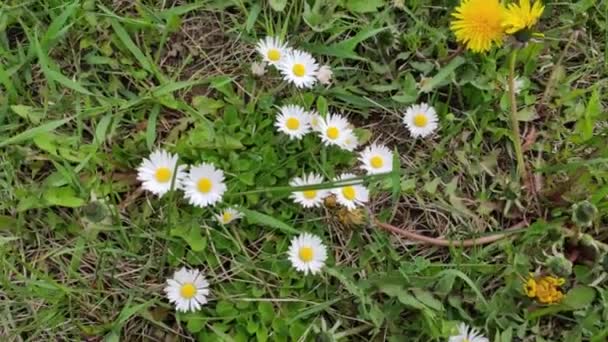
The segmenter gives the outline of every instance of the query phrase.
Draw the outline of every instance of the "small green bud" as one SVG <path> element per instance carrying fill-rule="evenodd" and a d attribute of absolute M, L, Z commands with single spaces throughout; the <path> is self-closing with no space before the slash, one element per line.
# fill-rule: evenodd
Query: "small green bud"
<path fill-rule="evenodd" d="M 531 30 L 526 28 L 527 29 L 523 29 L 515 33 L 514 36 L 519 43 L 527 43 L 532 37 L 532 32 Z"/>
<path fill-rule="evenodd" d="M 581 227 L 588 227 L 592 225 L 596 215 L 597 215 L 598 210 L 595 205 L 588 201 L 583 201 L 573 205 L 572 210 L 572 221 L 577 225 Z"/>
<path fill-rule="evenodd" d="M 569 260 L 562 254 L 558 254 L 548 258 L 547 263 L 548 268 L 552 271 L 552 273 L 560 277 L 567 277 L 572 274 L 573 267 L 573 263 Z"/>
<path fill-rule="evenodd" d="M 93 201 L 86 205 L 83 209 L 83 213 L 86 219 L 94 223 L 98 223 L 102 221 L 107 217 L 109 213 L 106 207 L 103 202 L 97 201 Z"/>

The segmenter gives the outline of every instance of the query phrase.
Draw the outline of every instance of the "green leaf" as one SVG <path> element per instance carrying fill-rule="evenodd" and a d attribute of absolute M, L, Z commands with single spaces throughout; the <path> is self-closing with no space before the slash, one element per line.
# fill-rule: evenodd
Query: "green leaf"
<path fill-rule="evenodd" d="M 426 93 L 430 92 L 442 83 L 447 78 L 459 67 L 465 63 L 465 59 L 461 56 L 457 56 L 445 66 L 431 79 L 424 83 L 420 90 L 421 92 Z"/>
<path fill-rule="evenodd" d="M 44 117 L 44 113 L 36 108 L 30 106 L 20 105 L 14 105 L 9 108 L 14 112 L 21 117 L 35 124 L 39 124 L 40 120 Z"/>
<path fill-rule="evenodd" d="M 272 9 L 276 11 L 283 11 L 286 6 L 287 2 L 287 0 L 270 0 L 268 1 Z"/>
<path fill-rule="evenodd" d="M 267 323 L 272 322 L 273 319 L 275 315 L 274 310 L 272 303 L 268 302 L 260 302 L 258 305 L 258 311 L 262 320 L 262 321 Z"/>
<path fill-rule="evenodd" d="M 300 231 L 283 222 L 268 215 L 255 211 L 243 208 L 238 209 L 247 217 L 248 221 L 252 224 L 257 224 L 267 226 L 278 229 L 286 233 L 291 234 L 299 234 Z"/>
<path fill-rule="evenodd" d="M 54 81 L 58 82 L 68 88 L 86 95 L 95 95 L 89 91 L 77 82 L 70 79 L 59 72 L 49 68 L 46 72 L 47 77 Z"/>
<path fill-rule="evenodd" d="M 18 134 L 12 137 L 0 142 L 0 147 L 8 146 L 9 145 L 19 143 L 33 138 L 42 133 L 50 132 L 59 127 L 69 122 L 72 118 L 67 118 L 65 119 L 57 120 L 49 122 L 37 127 L 34 127 L 28 130 Z"/>
<path fill-rule="evenodd" d="M 362 13 L 377 12 L 379 8 L 384 5 L 384 0 L 346 0 L 346 7 L 349 11 L 357 13 Z"/>
<path fill-rule="evenodd" d="M 153 72 L 153 69 L 149 60 L 143 53 L 135 44 L 127 32 L 121 24 L 115 19 L 111 18 L 110 21 L 112 27 L 120 40 L 136 59 L 143 68 L 149 72 Z"/>
<path fill-rule="evenodd" d="M 160 105 L 154 105 L 150 114 L 148 121 L 146 132 L 146 145 L 150 151 L 154 147 L 154 143 L 156 139 L 156 132 L 157 120 L 160 110 Z"/>
<path fill-rule="evenodd" d="M 76 196 L 74 190 L 69 187 L 63 187 L 59 188 L 51 188 L 44 192 L 43 198 L 51 205 L 55 205 L 58 206 L 75 208 L 83 206 L 86 202 L 84 200 Z"/>
<path fill-rule="evenodd" d="M 246 32 L 250 32 L 252 29 L 256 21 L 258 16 L 261 11 L 261 6 L 258 4 L 254 4 L 251 8 L 246 21 L 245 28 Z"/>
<path fill-rule="evenodd" d="M 412 291 L 417 300 L 424 304 L 428 307 L 435 310 L 436 311 L 443 311 L 443 307 L 442 303 L 433 296 L 433 294 L 428 291 L 421 289 L 417 288 L 413 288 Z"/>
<path fill-rule="evenodd" d="M 207 242 L 206 238 L 202 236 L 201 231 L 201 229 L 197 226 L 192 226 L 189 232 L 189 233 L 185 239 L 188 244 L 190 247 L 194 252 L 198 252 L 202 251 L 206 248 L 207 244 Z"/>
<path fill-rule="evenodd" d="M 596 290 L 590 287 L 584 286 L 577 286 L 570 290 L 566 295 L 563 300 L 561 304 L 565 306 L 571 310 L 579 310 L 585 308 L 592 303 L 595 298 L 596 294 Z"/>
<path fill-rule="evenodd" d="M 401 180 L 400 182 L 401 171 L 400 156 L 398 152 L 396 146 L 394 151 L 393 151 L 391 179 L 392 187 L 392 200 L 396 206 L 398 201 L 401 193 Z"/>

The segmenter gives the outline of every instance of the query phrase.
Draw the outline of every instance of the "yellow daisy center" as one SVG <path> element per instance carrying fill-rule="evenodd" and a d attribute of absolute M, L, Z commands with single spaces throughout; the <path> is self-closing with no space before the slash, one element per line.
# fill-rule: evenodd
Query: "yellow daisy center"
<path fill-rule="evenodd" d="M 228 212 L 224 212 L 222 215 L 222 221 L 225 223 L 227 223 L 231 221 L 233 217 L 233 215 L 232 214 Z"/>
<path fill-rule="evenodd" d="M 342 193 L 343 195 L 346 199 L 351 201 L 355 199 L 356 195 L 356 192 L 353 186 L 347 186 L 342 189 Z"/>
<path fill-rule="evenodd" d="M 197 188 L 201 193 L 205 193 L 205 194 L 210 192 L 212 188 L 212 183 L 210 179 L 205 177 L 202 177 L 197 183 Z"/>
<path fill-rule="evenodd" d="M 274 48 L 268 50 L 267 55 L 268 59 L 273 62 L 276 62 L 280 60 L 281 54 L 279 50 Z"/>
<path fill-rule="evenodd" d="M 329 127 L 328 129 L 327 127 L 326 134 L 329 139 L 334 140 L 338 139 L 339 135 L 340 132 L 338 128 L 334 127 Z"/>
<path fill-rule="evenodd" d="M 426 114 L 422 113 L 419 113 L 415 115 L 413 119 L 413 123 L 416 127 L 425 128 L 428 123 L 428 118 Z"/>
<path fill-rule="evenodd" d="M 300 63 L 295 63 L 292 68 L 292 71 L 294 75 L 298 77 L 302 77 L 305 76 L 306 72 L 306 69 L 304 64 Z"/>
<path fill-rule="evenodd" d="M 304 198 L 311 200 L 315 198 L 317 193 L 317 191 L 315 190 L 306 190 L 308 191 L 303 191 L 303 194 Z"/>
<path fill-rule="evenodd" d="M 185 283 L 181 286 L 180 290 L 180 294 L 183 298 L 187 299 L 191 299 L 195 296 L 197 292 L 197 288 L 191 283 Z"/>
<path fill-rule="evenodd" d="M 300 124 L 299 120 L 296 118 L 291 117 L 286 121 L 286 125 L 288 129 L 292 130 L 296 130 L 299 128 Z"/>
<path fill-rule="evenodd" d="M 370 158 L 370 163 L 372 167 L 377 169 L 383 167 L 384 163 L 383 158 L 382 158 L 379 156 L 372 156 L 374 157 Z"/>
<path fill-rule="evenodd" d="M 311 120 L 311 126 L 313 127 L 317 127 L 319 123 L 318 119 L 317 117 L 313 117 Z"/>
<path fill-rule="evenodd" d="M 451 28 L 459 42 L 465 44 L 467 48 L 475 52 L 484 52 L 490 50 L 493 44 L 501 45 L 504 34 L 504 30 L 502 21 L 505 14 L 505 7 L 497 0 L 470 0 L 461 2 L 452 15 L 454 19 L 451 23 Z"/>
<path fill-rule="evenodd" d="M 301 247 L 299 251 L 299 257 L 301 261 L 305 262 L 309 262 L 313 260 L 314 254 L 313 248 L 311 247 L 305 246 L 307 247 Z"/>
<path fill-rule="evenodd" d="M 165 167 L 161 167 L 156 170 L 155 175 L 155 179 L 160 183 L 165 183 L 171 180 L 171 178 L 172 174 L 170 169 Z"/>

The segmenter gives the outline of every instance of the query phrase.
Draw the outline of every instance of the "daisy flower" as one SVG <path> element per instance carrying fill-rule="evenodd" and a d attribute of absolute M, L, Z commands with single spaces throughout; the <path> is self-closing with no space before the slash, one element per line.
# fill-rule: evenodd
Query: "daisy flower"
<path fill-rule="evenodd" d="M 321 121 L 323 118 L 316 112 L 313 111 L 308 113 L 309 117 L 309 122 L 312 130 L 316 132 L 319 132 L 320 130 L 320 125 Z"/>
<path fill-rule="evenodd" d="M 256 46 L 256 50 L 262 55 L 264 61 L 271 65 L 276 66 L 286 57 L 289 51 L 287 44 L 283 43 L 276 37 L 272 37 L 268 36 L 258 42 Z"/>
<path fill-rule="evenodd" d="M 350 210 L 352 210 L 359 206 L 363 205 L 364 203 L 368 202 L 369 198 L 369 193 L 367 188 L 360 184 L 356 184 L 360 180 L 355 180 L 348 184 L 336 189 L 332 189 L 331 193 L 335 195 L 338 203 Z M 349 173 L 345 173 L 340 176 L 336 181 L 346 181 L 357 177 L 356 175 Z"/>
<path fill-rule="evenodd" d="M 167 285 L 164 290 L 170 302 L 175 304 L 177 311 L 186 312 L 199 310 L 203 305 L 207 303 L 207 297 L 209 294 L 209 284 L 202 274 L 199 270 L 189 270 L 185 268 L 181 268 L 179 271 L 175 272 L 172 278 L 167 280 Z"/>
<path fill-rule="evenodd" d="M 226 225 L 234 221 L 243 217 L 243 214 L 237 210 L 233 208 L 227 208 L 220 213 L 215 215 L 216 220 L 220 223 L 224 225 Z"/>
<path fill-rule="evenodd" d="M 329 194 L 329 191 L 324 189 L 320 190 L 313 190 L 297 191 L 292 193 L 290 197 L 297 203 L 301 205 L 306 208 L 314 207 L 318 207 L 323 203 L 323 199 Z M 296 177 L 291 180 L 289 184 L 294 187 L 301 186 L 307 186 L 321 184 L 325 181 L 322 176 L 314 173 L 309 173 L 308 175 L 304 175 L 302 178 Z"/>
<path fill-rule="evenodd" d="M 359 141 L 356 135 L 352 129 L 348 129 L 350 130 L 345 131 L 345 136 L 343 141 L 340 147 L 348 151 L 354 151 L 359 145 Z"/>
<path fill-rule="evenodd" d="M 278 129 L 280 131 L 288 135 L 292 139 L 300 139 L 310 131 L 309 114 L 301 107 L 297 105 L 287 105 L 280 108 L 280 114 L 276 117 L 275 125 Z"/>
<path fill-rule="evenodd" d="M 374 143 L 364 149 L 359 155 L 359 160 L 363 163 L 362 168 L 369 174 L 375 174 L 391 172 L 392 170 L 392 162 L 393 156 L 391 150 L 385 146 Z"/>
<path fill-rule="evenodd" d="M 462 323 L 458 327 L 458 335 L 449 337 L 448 342 L 489 342 L 489 340 L 478 332 L 479 331 L 473 328 L 469 328 L 466 324 Z"/>
<path fill-rule="evenodd" d="M 503 20 L 505 9 L 503 5 L 497 0 L 463 0 L 452 14 L 454 18 L 450 26 L 456 37 L 457 41 L 464 44 L 471 51 L 480 53 L 489 51 L 494 44 L 500 46 L 503 41 L 504 32 L 503 25 Z"/>
<path fill-rule="evenodd" d="M 324 265 L 327 258 L 327 253 L 326 248 L 319 237 L 308 233 L 304 233 L 294 238 L 291 242 L 288 253 L 289 259 L 296 270 L 303 272 L 307 275 L 308 273 L 315 274 L 319 272 Z"/>
<path fill-rule="evenodd" d="M 336 145 L 341 147 L 344 146 L 345 138 L 352 134 L 352 130 L 349 123 L 346 118 L 340 115 L 334 114 L 328 114 L 327 118 L 322 118 L 319 123 L 319 133 L 322 140 L 326 145 Z"/>
<path fill-rule="evenodd" d="M 222 170 L 216 169 L 214 165 L 207 163 L 202 163 L 191 167 L 189 173 L 182 182 L 182 187 L 185 193 L 185 196 L 190 204 L 201 207 L 205 207 L 216 203 L 221 200 L 223 195 L 227 188 L 224 182 L 224 174 Z"/>
<path fill-rule="evenodd" d="M 278 67 L 282 74 L 283 74 L 286 81 L 293 83 L 299 88 L 310 88 L 317 82 L 316 74 L 319 68 L 319 67 L 316 61 L 309 53 L 297 50 L 293 50 L 279 63 Z"/>
<path fill-rule="evenodd" d="M 407 109 L 403 120 L 413 137 L 426 137 L 438 128 L 438 120 L 435 109 L 425 103 L 420 104 L 411 106 Z"/>
<path fill-rule="evenodd" d="M 175 172 L 175 184 L 178 184 L 185 176 L 185 166 L 181 165 L 177 167 L 178 157 L 179 156 L 171 154 L 164 150 L 157 150 L 150 154 L 149 158 L 143 160 L 139 167 L 137 169 L 138 172 L 137 179 L 142 182 L 142 188 L 149 191 L 158 196 L 162 196 L 171 189 L 172 180 Z"/>
<path fill-rule="evenodd" d="M 544 7 L 541 1 L 536 0 L 532 6 L 529 0 L 519 0 L 519 4 L 513 3 L 507 5 L 506 13 L 503 18 L 502 26 L 508 34 L 514 34 L 518 39 L 520 35 L 524 38 L 529 38 L 530 34 L 530 30 L 534 28 L 544 11 Z M 524 39 L 525 42 L 528 39 Z"/>

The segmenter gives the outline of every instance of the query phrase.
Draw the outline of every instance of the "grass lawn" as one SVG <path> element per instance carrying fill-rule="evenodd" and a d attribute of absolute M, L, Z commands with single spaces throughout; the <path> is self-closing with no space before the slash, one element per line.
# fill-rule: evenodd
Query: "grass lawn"
<path fill-rule="evenodd" d="M 522 29 L 506 25 L 506 5 L 520 1 L 476 0 L 9 0 L 0 0 L 0 341 L 436 341 L 498 342 L 519 341 L 608 341 L 608 0 L 545 1 L 541 18 Z M 270 50 L 256 51 L 257 43 L 270 36 L 307 55 L 278 47 L 281 57 L 274 63 Z M 164 289 L 172 278 L 179 301 L 203 301 L 200 310 L 179 311 Z M 160 149 L 179 157 L 180 171 L 173 162 L 141 168 Z M 458 12 L 479 35 L 465 43 L 453 14 Z M 175 273 L 184 267 L 208 282 L 208 291 Z M 461 322 L 479 331 L 484 338 L 456 338 Z M 235 208 L 235 221 L 223 223 L 217 218 L 227 209 Z M 373 144 L 387 146 L 380 160 L 374 160 Z M 293 245 L 305 232 L 320 240 Z M 484 47 L 477 42 L 494 31 L 500 33 Z M 307 183 L 308 173 L 317 174 L 320 179 Z"/>

